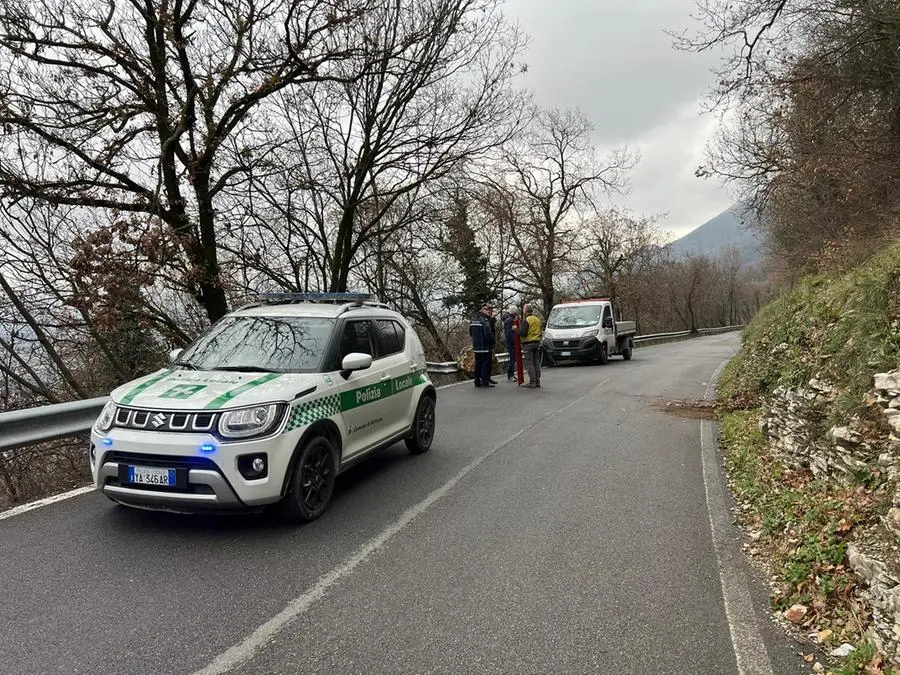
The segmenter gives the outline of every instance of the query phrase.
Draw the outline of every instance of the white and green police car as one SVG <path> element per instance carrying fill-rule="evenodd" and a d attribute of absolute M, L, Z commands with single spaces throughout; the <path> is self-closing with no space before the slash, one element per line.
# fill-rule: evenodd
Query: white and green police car
<path fill-rule="evenodd" d="M 436 391 L 426 372 L 425 352 L 417 334 L 402 316 L 365 296 L 353 294 L 269 294 L 260 302 L 235 311 L 214 324 L 182 352 L 173 352 L 170 366 L 115 389 L 91 432 L 90 461 L 95 484 L 106 496 L 124 505 L 182 512 L 259 509 L 274 503 L 293 520 L 308 521 L 320 516 L 329 506 L 337 474 L 362 457 L 404 439 L 411 453 L 427 452 L 434 436 Z"/>

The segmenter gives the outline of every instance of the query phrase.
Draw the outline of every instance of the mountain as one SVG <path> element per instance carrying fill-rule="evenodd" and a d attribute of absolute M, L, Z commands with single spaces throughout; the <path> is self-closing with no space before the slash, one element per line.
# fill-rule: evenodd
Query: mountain
<path fill-rule="evenodd" d="M 755 227 L 756 217 L 752 212 L 746 212 L 744 205 L 737 203 L 671 244 L 673 252 L 678 255 L 702 254 L 716 256 L 731 247 L 737 248 L 744 263 L 752 263 L 759 262 L 761 258 L 762 237 Z"/>

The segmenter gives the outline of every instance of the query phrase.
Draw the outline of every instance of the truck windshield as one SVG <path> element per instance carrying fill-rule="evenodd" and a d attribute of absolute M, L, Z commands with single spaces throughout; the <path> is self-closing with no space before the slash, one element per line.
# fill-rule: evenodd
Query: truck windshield
<path fill-rule="evenodd" d="M 325 349 L 334 327 L 334 319 L 306 317 L 237 316 L 224 318 L 185 350 L 179 357 L 177 364 L 187 368 L 199 370 L 221 370 L 294 373 L 315 372 L 319 369 Z"/>
<path fill-rule="evenodd" d="M 600 320 L 602 306 L 598 305 L 594 306 L 557 306 L 552 309 L 549 315 L 548 320 L 547 327 L 563 329 L 568 328 L 582 328 L 597 325 Z"/>

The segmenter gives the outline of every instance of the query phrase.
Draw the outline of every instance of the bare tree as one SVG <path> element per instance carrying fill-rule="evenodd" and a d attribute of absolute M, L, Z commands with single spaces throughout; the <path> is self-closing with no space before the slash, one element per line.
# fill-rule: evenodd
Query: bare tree
<path fill-rule="evenodd" d="M 43 0 L 23 4 L 4 0 L 0 15 L 0 197 L 153 216 L 169 226 L 191 267 L 187 281 L 212 321 L 227 312 L 226 285 L 221 274 L 216 218 L 218 197 L 226 187 L 250 171 L 266 120 L 259 107 L 271 96 L 309 82 L 348 77 L 335 64 L 361 52 L 355 44 L 346 42 L 346 29 L 382 3 L 374 0 L 211 0 L 202 4 L 192 0 L 103 0 L 99 2 Z"/>
<path fill-rule="evenodd" d="M 0 351 L 12 354 L 17 385 L 38 399 L 53 400 L 66 398 L 70 392 L 79 395 L 100 394 L 159 365 L 167 346 L 184 345 L 206 322 L 199 307 L 192 302 L 178 283 L 182 276 L 172 262 L 177 245 L 163 222 L 137 220 L 127 213 L 108 226 L 86 221 L 83 210 L 73 207 L 52 207 L 38 203 L 27 210 L 8 209 L 0 213 L 0 244 L 6 253 L 0 271 L 8 280 L 9 292 L 0 292 L 0 297 L 14 295 L 20 300 L 0 322 L 18 333 L 16 341 L 0 340 Z M 24 384 L 22 377 L 30 382 L 43 381 L 39 388 Z M 60 362 L 70 371 L 69 375 L 58 366 Z M 41 331 L 30 328 L 36 322 Z"/>
<path fill-rule="evenodd" d="M 500 0 L 436 0 L 425 4 L 414 0 L 400 0 L 383 4 L 361 23 L 357 40 L 363 52 L 358 62 L 348 62 L 345 67 L 363 74 L 349 82 L 316 84 L 308 98 L 285 94 L 279 100 L 289 142 L 280 153 L 286 171 L 277 191 L 254 185 L 266 207 L 289 232 L 284 235 L 306 242 L 305 253 L 315 258 L 315 281 L 331 291 L 345 290 L 360 262 L 360 250 L 422 220 L 433 191 L 442 189 L 442 179 L 461 170 L 510 138 L 522 124 L 520 112 L 526 109 L 524 94 L 511 88 L 524 40 L 500 13 Z M 277 277 L 287 258 L 281 255 L 270 261 Z"/>
<path fill-rule="evenodd" d="M 643 272 L 657 259 L 663 240 L 662 234 L 656 226 L 659 216 L 639 216 L 614 208 L 600 212 L 587 222 L 583 234 L 585 246 L 579 267 L 575 274 L 578 284 L 585 292 L 605 294 L 617 302 L 620 298 L 620 288 L 631 276 Z"/>
<path fill-rule="evenodd" d="M 717 271 L 714 261 L 706 256 L 692 256 L 685 259 L 672 262 L 667 266 L 663 288 L 668 292 L 672 309 L 683 327 L 694 333 L 705 324 L 710 325 L 707 316 L 711 292 L 715 287 Z"/>
<path fill-rule="evenodd" d="M 620 190 L 626 186 L 625 172 L 634 166 L 636 158 L 626 150 L 616 150 L 604 159 L 599 156 L 591 140 L 592 124 L 579 112 L 553 109 L 536 112 L 532 125 L 522 139 L 510 144 L 503 153 L 502 178 L 488 177 L 484 181 L 494 189 L 491 198 L 503 212 L 510 226 L 510 234 L 519 252 L 521 273 L 516 275 L 516 280 L 541 298 L 545 312 L 555 303 L 557 275 L 569 269 L 581 244 L 579 234 L 583 219 L 596 210 L 601 195 Z"/>
<path fill-rule="evenodd" d="M 750 0 L 738 3 L 715 0 L 698 2 L 703 28 L 697 36 L 681 36 L 678 45 L 684 49 L 705 50 L 717 46 L 732 47 L 722 64 L 712 103 L 732 112 L 699 175 L 719 177 L 737 183 L 746 201 L 762 216 L 759 221 L 778 263 L 786 270 L 801 271 L 813 267 L 852 264 L 872 253 L 890 236 L 900 206 L 895 187 L 900 178 L 900 87 L 895 74 L 900 66 L 900 11 L 895 1 L 845 2 L 838 0 Z"/>

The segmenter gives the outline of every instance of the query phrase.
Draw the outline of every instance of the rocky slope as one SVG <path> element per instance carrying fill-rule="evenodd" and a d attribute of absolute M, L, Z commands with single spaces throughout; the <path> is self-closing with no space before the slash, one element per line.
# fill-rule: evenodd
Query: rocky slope
<path fill-rule="evenodd" d="M 729 476 L 750 541 L 747 548 L 772 580 L 772 604 L 787 626 L 810 645 L 817 671 L 833 668 L 835 673 L 888 673 L 900 670 L 900 307 L 900 248 L 895 248 L 851 273 L 838 278 L 814 277 L 763 310 L 745 332 L 742 351 L 727 368 L 719 389 L 722 406 L 722 441 L 727 448 Z"/>

